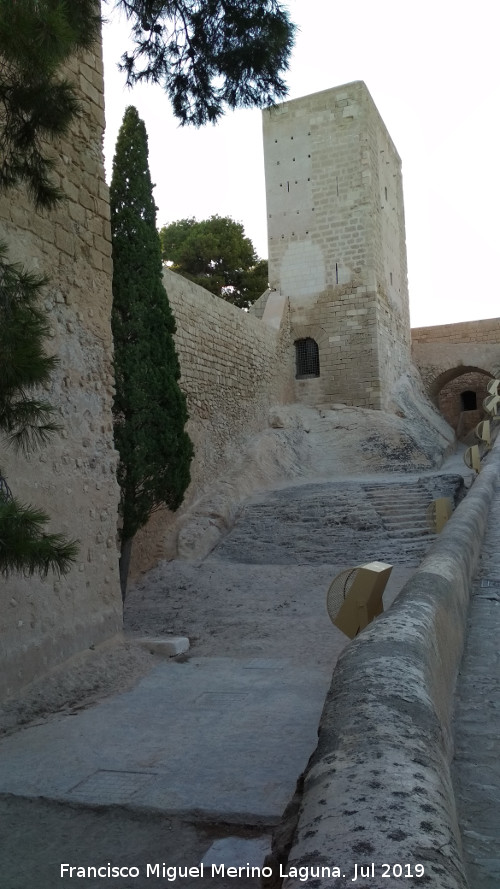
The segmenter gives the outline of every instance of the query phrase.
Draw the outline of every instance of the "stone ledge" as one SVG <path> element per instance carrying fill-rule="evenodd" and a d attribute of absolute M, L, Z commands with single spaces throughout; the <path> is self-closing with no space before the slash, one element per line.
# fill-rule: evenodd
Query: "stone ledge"
<path fill-rule="evenodd" d="M 189 639 L 187 637 L 173 636 L 168 636 L 164 637 L 155 637 L 145 638 L 138 640 L 140 645 L 152 654 L 164 657 L 173 657 L 184 653 L 188 651 L 190 647 Z"/>

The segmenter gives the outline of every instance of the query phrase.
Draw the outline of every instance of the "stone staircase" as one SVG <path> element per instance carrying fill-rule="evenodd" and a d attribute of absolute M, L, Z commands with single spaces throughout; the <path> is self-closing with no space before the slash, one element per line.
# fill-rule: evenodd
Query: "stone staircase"
<path fill-rule="evenodd" d="M 436 537 L 426 515 L 432 499 L 448 496 L 454 505 L 458 502 L 463 484 L 462 477 L 455 475 L 437 475 L 414 479 L 385 479 L 368 483 L 362 481 L 311 483 L 271 492 L 247 502 L 241 511 L 234 526 L 212 554 L 214 558 L 249 564 L 305 564 L 309 563 L 350 564 L 375 560 L 387 561 L 393 564 L 418 564 Z"/>
<path fill-rule="evenodd" d="M 375 483 L 362 485 L 366 495 L 377 514 L 387 537 L 405 560 L 420 560 L 437 536 L 429 516 L 429 508 L 433 500 L 442 497 L 448 497 L 451 501 L 454 509 L 460 499 L 463 485 L 461 478 L 456 476 L 437 476 L 413 481 L 388 484 Z"/>
<path fill-rule="evenodd" d="M 430 503 L 429 494 L 422 483 L 418 482 L 412 485 L 377 485 L 363 486 L 365 492 L 380 518 L 389 538 L 402 540 L 419 538 L 423 536 L 435 537 L 427 516 L 427 511 Z"/>

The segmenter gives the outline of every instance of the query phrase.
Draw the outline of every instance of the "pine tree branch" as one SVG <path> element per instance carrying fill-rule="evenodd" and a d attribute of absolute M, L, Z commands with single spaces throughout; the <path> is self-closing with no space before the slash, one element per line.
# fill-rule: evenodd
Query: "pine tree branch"
<path fill-rule="evenodd" d="M 125 72 L 128 86 L 143 81 L 162 84 L 170 99 L 175 114 L 181 123 L 199 126 L 217 120 L 227 108 L 263 106 L 273 104 L 286 96 L 287 89 L 282 76 L 287 69 L 294 38 L 295 29 L 285 8 L 275 0 L 213 0 L 203 3 L 193 0 L 117 0 L 131 22 L 135 45 L 132 54 L 123 54 L 121 68 Z"/>
<path fill-rule="evenodd" d="M 44 527 L 49 520 L 47 514 L 40 510 L 22 504 L 16 499 L 6 499 L 0 495 L 0 573 L 8 578 L 12 573 L 22 573 L 28 576 L 38 575 L 43 578 L 51 570 L 60 575 L 68 572 L 78 553 L 78 541 L 69 540 L 62 535 L 46 533 Z"/>

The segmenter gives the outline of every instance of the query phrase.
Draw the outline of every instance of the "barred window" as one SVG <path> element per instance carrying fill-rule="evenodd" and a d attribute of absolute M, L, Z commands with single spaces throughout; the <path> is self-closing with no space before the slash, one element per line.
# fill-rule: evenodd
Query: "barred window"
<path fill-rule="evenodd" d="M 299 379 L 320 376 L 319 357 L 319 351 L 317 343 L 314 339 L 309 337 L 295 341 L 296 359 L 296 378 Z"/>

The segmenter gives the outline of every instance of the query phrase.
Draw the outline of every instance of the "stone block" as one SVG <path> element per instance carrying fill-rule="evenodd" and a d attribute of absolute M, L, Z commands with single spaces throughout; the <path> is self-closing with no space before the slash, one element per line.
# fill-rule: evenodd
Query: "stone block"
<path fill-rule="evenodd" d="M 165 637 L 156 637 L 146 638 L 139 640 L 142 647 L 148 650 L 150 653 L 164 657 L 173 657 L 184 653 L 189 650 L 190 646 L 188 637 L 174 636 L 167 636 Z"/>

